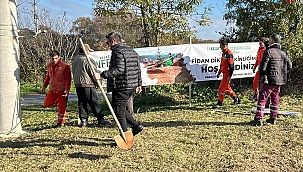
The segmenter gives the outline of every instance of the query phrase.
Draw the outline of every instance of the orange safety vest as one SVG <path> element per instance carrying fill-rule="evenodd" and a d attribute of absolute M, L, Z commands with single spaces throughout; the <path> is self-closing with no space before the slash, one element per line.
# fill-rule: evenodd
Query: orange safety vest
<path fill-rule="evenodd" d="M 60 60 L 57 65 L 54 66 L 51 62 L 47 64 L 47 76 L 44 83 L 44 87 L 46 87 L 49 83 L 50 87 L 50 91 L 57 92 L 62 92 L 66 90 L 66 85 L 68 81 L 66 81 L 72 78 L 65 78 L 64 73 L 65 68 L 70 66 Z M 68 90 L 69 92 L 69 89 Z"/>
<path fill-rule="evenodd" d="M 233 54 L 228 48 L 222 51 L 223 52 L 222 54 L 220 66 L 220 72 L 225 73 L 229 73 L 229 64 L 234 64 L 233 55 Z"/>

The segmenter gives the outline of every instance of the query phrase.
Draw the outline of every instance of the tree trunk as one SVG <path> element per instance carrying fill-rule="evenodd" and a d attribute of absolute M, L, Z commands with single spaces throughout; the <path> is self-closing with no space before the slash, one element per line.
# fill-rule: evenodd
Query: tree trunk
<path fill-rule="evenodd" d="M 145 45 L 145 47 L 149 47 L 150 45 L 150 36 L 148 24 L 146 21 L 146 17 L 145 12 L 143 6 L 139 7 L 141 8 L 141 12 L 143 21 L 143 30 Z"/>

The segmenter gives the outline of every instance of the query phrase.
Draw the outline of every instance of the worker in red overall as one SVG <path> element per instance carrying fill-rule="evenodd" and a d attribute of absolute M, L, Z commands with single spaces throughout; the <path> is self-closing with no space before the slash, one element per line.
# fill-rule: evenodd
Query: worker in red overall
<path fill-rule="evenodd" d="M 268 41 L 268 38 L 266 38 L 262 37 L 261 39 L 260 37 L 259 44 L 259 48 L 257 52 L 256 61 L 253 68 L 253 70 L 254 74 L 256 70 L 258 66 L 259 66 L 262 59 L 263 54 L 266 49 L 265 42 Z M 251 100 L 256 101 L 258 101 L 259 89 L 259 84 L 260 76 L 259 71 L 257 71 L 253 80 L 254 95 Z"/>
<path fill-rule="evenodd" d="M 217 74 L 217 78 L 219 78 L 220 74 L 223 73 L 223 77 L 219 86 L 218 91 L 218 103 L 212 107 L 214 108 L 218 108 L 222 106 L 223 106 L 223 104 L 225 92 L 229 94 L 234 100 L 234 105 L 239 104 L 241 100 L 236 96 L 236 94 L 232 89 L 230 85 L 231 78 L 234 70 L 234 61 L 233 54 L 228 48 L 228 43 L 225 41 L 220 41 L 220 47 L 222 51 L 222 55 L 221 59 L 220 68 Z"/>
<path fill-rule="evenodd" d="M 69 94 L 71 82 L 71 73 L 70 66 L 62 61 L 60 55 L 58 51 L 53 51 L 50 53 L 50 57 L 52 61 L 47 64 L 47 73 L 41 92 L 43 95 L 48 85 L 50 85 L 49 90 L 44 101 L 44 106 L 49 107 L 54 106 L 58 106 L 58 118 L 57 127 L 65 126 L 64 125 L 66 120 L 66 116 L 67 100 Z"/>

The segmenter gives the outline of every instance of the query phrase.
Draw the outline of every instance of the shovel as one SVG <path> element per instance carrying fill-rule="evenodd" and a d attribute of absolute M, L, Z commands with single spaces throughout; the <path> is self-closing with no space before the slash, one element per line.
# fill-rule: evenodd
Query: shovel
<path fill-rule="evenodd" d="M 123 132 L 122 128 L 118 120 L 110 103 L 107 97 L 101 84 L 100 80 L 97 80 L 98 87 L 101 89 L 102 94 L 105 99 L 107 104 L 114 119 L 116 124 L 117 125 L 119 129 L 120 135 L 115 136 L 114 139 L 115 140 L 117 144 L 121 149 L 128 150 L 133 146 L 134 142 L 134 137 L 131 131 L 129 131 Z M 95 73 L 94 69 L 93 71 L 93 66 L 88 56 L 81 38 L 79 38 L 81 45 L 82 48 L 85 54 L 86 58 L 89 63 L 89 65 L 94 75 Z"/>

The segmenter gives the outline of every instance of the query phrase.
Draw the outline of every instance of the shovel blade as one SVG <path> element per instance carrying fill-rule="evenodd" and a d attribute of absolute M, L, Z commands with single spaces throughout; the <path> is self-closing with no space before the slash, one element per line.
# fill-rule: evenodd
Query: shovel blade
<path fill-rule="evenodd" d="M 131 131 L 127 131 L 125 132 L 124 132 L 126 140 L 126 141 L 119 135 L 115 136 L 114 138 L 118 146 L 119 147 L 124 150 L 128 150 L 133 146 L 134 142 L 134 137 Z"/>

